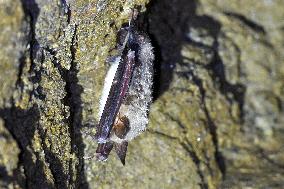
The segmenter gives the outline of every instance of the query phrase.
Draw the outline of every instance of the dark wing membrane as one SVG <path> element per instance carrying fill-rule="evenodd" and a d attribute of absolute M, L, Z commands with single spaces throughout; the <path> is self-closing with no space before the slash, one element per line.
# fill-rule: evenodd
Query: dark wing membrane
<path fill-rule="evenodd" d="M 97 131 L 96 136 L 98 143 L 106 143 L 110 133 L 116 117 L 122 102 L 127 91 L 129 87 L 130 82 L 134 68 L 135 64 L 135 52 L 130 50 L 125 49 L 125 51 L 123 54 L 122 59 L 118 66 L 108 97 L 101 117 L 99 123 L 97 127 Z"/>
<path fill-rule="evenodd" d="M 127 141 L 123 141 L 123 142 L 119 144 L 120 143 L 116 143 L 114 144 L 115 150 L 115 151 L 121 161 L 122 164 L 125 165 L 125 160 L 127 151 L 128 143 Z"/>
<path fill-rule="evenodd" d="M 113 142 L 106 142 L 108 143 L 99 144 L 96 150 L 96 155 L 97 159 L 101 161 L 105 161 L 108 157 L 108 156 L 111 151 L 113 147 Z"/>

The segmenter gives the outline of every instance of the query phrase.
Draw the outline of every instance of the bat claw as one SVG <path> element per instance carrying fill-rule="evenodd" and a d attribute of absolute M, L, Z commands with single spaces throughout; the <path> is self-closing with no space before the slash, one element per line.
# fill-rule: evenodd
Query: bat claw
<path fill-rule="evenodd" d="M 109 157 L 102 154 L 96 153 L 96 159 L 99 161 L 106 161 L 108 158 Z"/>

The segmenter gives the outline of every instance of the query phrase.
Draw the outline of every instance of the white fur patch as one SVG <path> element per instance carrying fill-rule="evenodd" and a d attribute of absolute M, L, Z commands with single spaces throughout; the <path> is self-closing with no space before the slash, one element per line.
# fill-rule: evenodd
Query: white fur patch
<path fill-rule="evenodd" d="M 101 98 L 100 101 L 99 114 L 99 118 L 100 118 L 103 112 L 104 108 L 105 105 L 111 88 L 113 80 L 114 80 L 115 74 L 116 72 L 121 58 L 119 57 L 113 62 L 112 62 L 110 67 L 108 71 L 104 82 L 104 86 L 102 92 Z"/>

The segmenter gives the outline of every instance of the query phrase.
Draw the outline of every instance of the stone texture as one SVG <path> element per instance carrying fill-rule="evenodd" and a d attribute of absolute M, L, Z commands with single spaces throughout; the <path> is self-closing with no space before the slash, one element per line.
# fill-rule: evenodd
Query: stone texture
<path fill-rule="evenodd" d="M 33 0 L 9 1 L 0 1 L 0 113 L 0 188 L 281 188 L 283 184 L 284 168 L 283 140 L 284 64 L 283 44 L 284 40 L 284 3 L 280 0 L 234 0 L 230 1 L 198 0 L 150 1 L 145 0 L 123 1 L 96 0 L 92 1 Z M 127 23 L 130 9 L 141 4 L 141 11 L 138 23 L 150 35 L 155 51 L 154 102 L 149 113 L 150 123 L 147 131 L 129 144 L 126 165 L 122 166 L 113 152 L 107 162 L 98 162 L 93 159 L 83 159 L 94 154 L 97 145 L 88 133 L 94 134 L 98 111 L 100 94 L 108 65 L 105 61 L 107 57 L 114 53 L 116 34 L 123 23 Z"/>
<path fill-rule="evenodd" d="M 0 15 L 2 19 L 0 21 L 0 63 L 1 61 L 0 68 L 1 72 L 0 83 L 0 107 L 6 106 L 10 106 L 10 97 L 12 96 L 16 81 L 17 81 L 17 77 L 15 77 L 18 73 L 20 62 L 19 64 L 19 60 L 23 56 L 21 54 L 24 49 L 24 41 L 23 39 L 24 35 L 22 31 L 24 29 L 24 25 L 23 21 L 24 17 L 24 13 L 21 7 L 21 2 L 17 0 L 12 2 L 4 1 L 0 2 L 1 9 L 0 10 Z"/>
<path fill-rule="evenodd" d="M 1 151 L 6 153 L 1 153 L 0 156 L 0 167 L 1 171 L 0 175 L 2 179 L 0 180 L 0 184 L 1 188 L 6 188 L 19 187 L 19 183 L 13 183 L 14 172 L 17 168 L 18 160 L 19 162 L 18 158 L 20 151 L 16 142 L 11 135 L 8 130 L 4 127 L 3 121 L 4 120 L 0 119 L 0 143 Z"/>

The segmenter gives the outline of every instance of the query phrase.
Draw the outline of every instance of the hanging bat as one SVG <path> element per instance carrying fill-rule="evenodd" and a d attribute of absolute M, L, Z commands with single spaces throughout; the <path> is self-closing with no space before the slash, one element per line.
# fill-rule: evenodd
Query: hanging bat
<path fill-rule="evenodd" d="M 118 48 L 119 54 L 112 63 L 106 77 L 102 96 L 100 102 L 100 119 L 97 128 L 95 137 L 98 143 L 96 154 L 97 159 L 103 161 L 107 159 L 109 154 L 114 147 L 116 153 L 124 166 L 125 162 L 125 159 L 127 151 L 128 142 L 140 134 L 146 129 L 148 122 L 148 116 L 149 106 L 152 101 L 153 66 L 154 55 L 152 46 L 149 39 L 145 34 L 138 32 L 132 23 L 134 12 L 128 26 L 120 30 L 118 34 Z"/>

